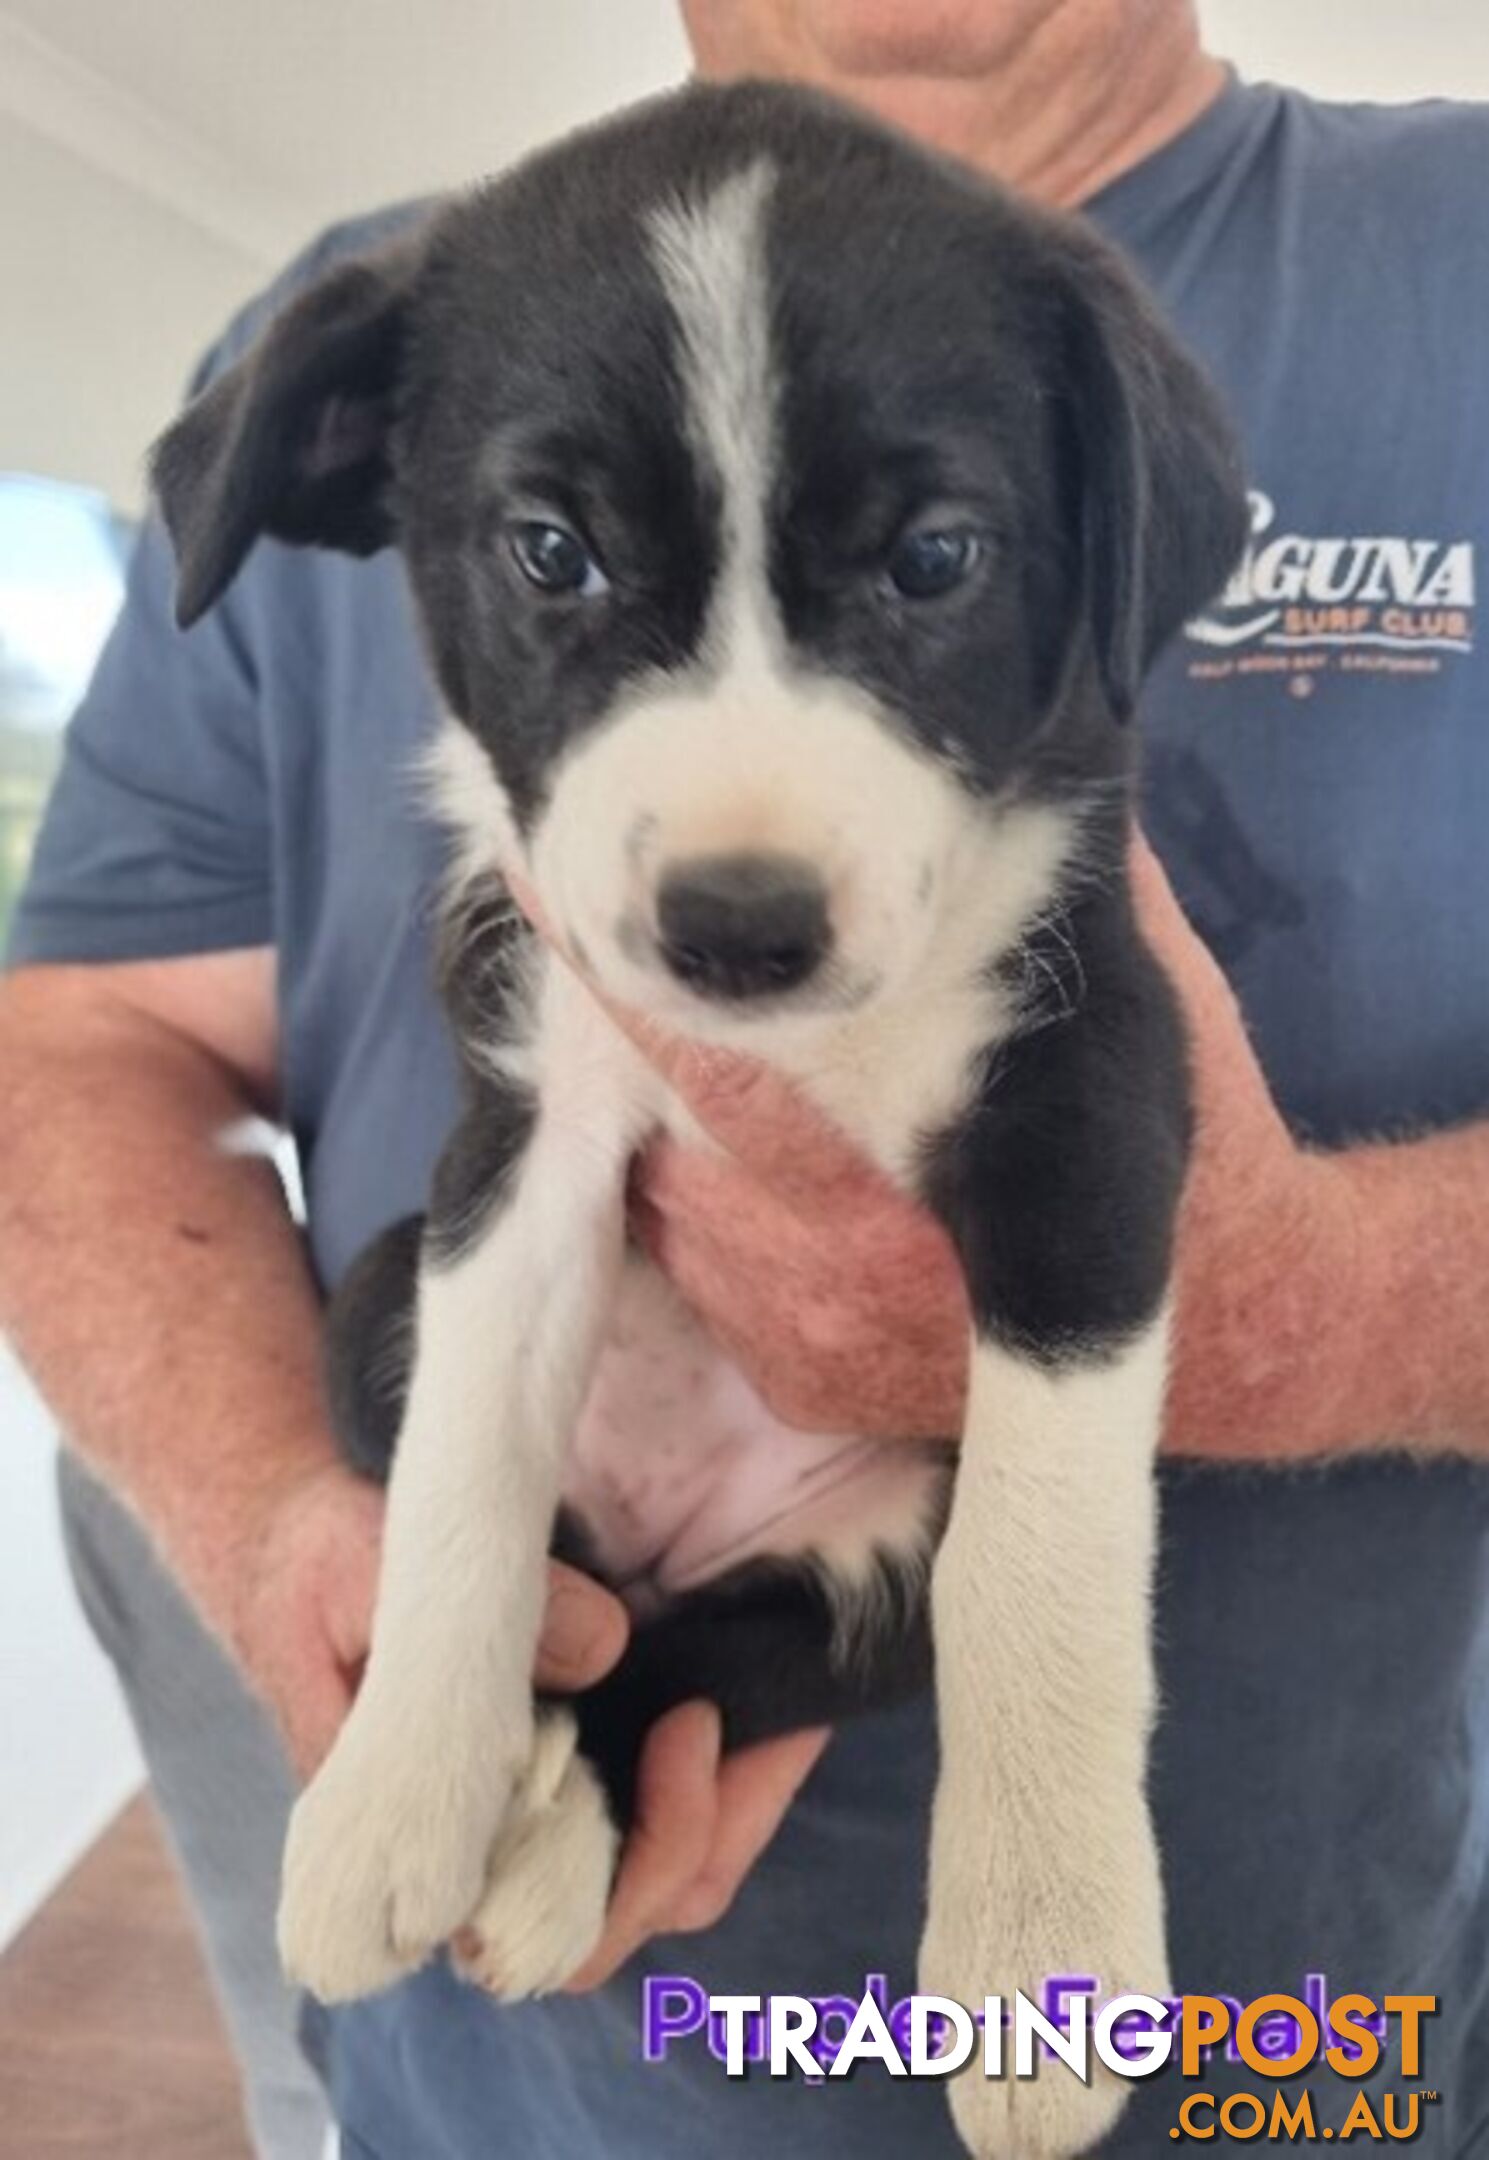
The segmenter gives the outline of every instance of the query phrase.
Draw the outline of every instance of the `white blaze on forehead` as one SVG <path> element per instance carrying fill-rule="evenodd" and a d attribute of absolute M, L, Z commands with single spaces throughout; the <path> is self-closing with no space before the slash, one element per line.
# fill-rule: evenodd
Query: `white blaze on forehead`
<path fill-rule="evenodd" d="M 732 615 L 741 601 L 765 604 L 766 506 L 774 462 L 776 388 L 765 245 L 766 209 L 776 176 L 770 161 L 760 160 L 724 181 L 708 197 L 669 204 L 650 218 L 651 253 L 679 328 L 687 429 L 694 450 L 721 489 L 724 555 L 720 594 Z"/>

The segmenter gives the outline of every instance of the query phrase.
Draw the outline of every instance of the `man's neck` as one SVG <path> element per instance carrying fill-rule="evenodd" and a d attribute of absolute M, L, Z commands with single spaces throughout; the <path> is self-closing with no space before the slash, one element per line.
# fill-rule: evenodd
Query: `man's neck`
<path fill-rule="evenodd" d="M 867 108 L 939 149 L 1053 205 L 1068 207 L 1086 200 L 1181 134 L 1220 95 L 1225 68 L 1204 52 L 1189 5 L 1133 4 L 1133 0 L 1061 0 L 989 64 L 976 69 L 903 72 L 890 68 L 850 72 L 807 44 L 781 53 L 779 72 L 805 78 Z"/>

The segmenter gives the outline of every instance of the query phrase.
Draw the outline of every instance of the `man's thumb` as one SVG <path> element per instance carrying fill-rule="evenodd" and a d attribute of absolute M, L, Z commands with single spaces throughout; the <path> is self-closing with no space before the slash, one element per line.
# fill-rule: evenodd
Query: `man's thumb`
<path fill-rule="evenodd" d="M 534 1676 L 539 1686 L 565 1691 L 593 1685 L 615 1665 L 625 1648 L 630 1624 L 622 1602 L 592 1579 L 559 1562 L 550 1562 L 547 1603 Z"/>

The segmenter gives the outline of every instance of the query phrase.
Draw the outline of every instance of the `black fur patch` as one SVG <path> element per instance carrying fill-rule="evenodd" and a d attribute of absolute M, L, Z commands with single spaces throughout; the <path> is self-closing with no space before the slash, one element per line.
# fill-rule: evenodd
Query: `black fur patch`
<path fill-rule="evenodd" d="M 415 1346 L 415 1294 L 425 1218 L 413 1214 L 389 1226 L 363 1249 L 340 1283 L 327 1311 L 324 1355 L 333 1428 L 345 1460 L 362 1475 L 386 1484 L 401 1426 Z"/>
<path fill-rule="evenodd" d="M 516 1041 L 527 1023 L 526 972 L 534 954 L 535 934 L 516 908 L 501 877 L 495 873 L 466 882 L 441 919 L 436 971 L 440 1000 L 452 1030 L 468 1088 L 478 1089 L 488 1077 L 491 1051 Z"/>
<path fill-rule="evenodd" d="M 535 1125 L 538 1105 L 533 1090 L 494 1071 L 484 1075 L 471 1092 L 466 1111 L 441 1154 L 433 1178 L 423 1247 L 432 1266 L 452 1264 L 480 1237 L 493 1213 L 500 1207 Z"/>
<path fill-rule="evenodd" d="M 648 669 L 675 668 L 695 655 L 719 553 L 719 505 L 713 479 L 699 471 L 685 441 L 673 319 L 638 224 L 647 207 L 661 201 L 669 184 L 655 142 L 614 125 L 574 141 L 484 188 L 450 211 L 433 233 L 396 433 L 402 540 L 438 672 L 450 705 L 482 740 L 524 826 L 541 808 L 554 759 L 581 733 L 604 717 L 622 683 Z M 556 513 L 593 548 L 611 588 L 598 607 L 533 591 L 512 560 L 504 529 L 513 517 Z"/>
<path fill-rule="evenodd" d="M 646 1734 L 661 1715 L 686 1700 L 711 1700 L 720 1708 L 726 1749 L 905 1701 L 932 1684 L 932 1652 L 927 1599 L 891 1561 L 885 1560 L 885 1616 L 862 1657 L 843 1659 L 836 1651 L 833 1605 L 815 1568 L 800 1562 L 753 1562 L 678 1600 L 653 1621 L 637 1628 L 614 1673 L 575 1699 L 582 1747 L 600 1772 L 620 1822 L 632 1819 L 636 1765 Z"/>
<path fill-rule="evenodd" d="M 1170 1274 L 1173 1228 L 1187 1160 L 1190 1126 L 1186 1055 L 1179 1012 L 1167 980 L 1137 933 L 1123 881 L 1115 879 L 1072 905 L 1050 942 L 1036 979 L 1053 985 L 1024 1032 L 993 1053 L 970 1112 L 930 1144 L 923 1167 L 922 1192 L 958 1245 L 978 1331 L 1045 1363 L 1100 1356 L 1117 1348 L 1156 1315 Z"/>
<path fill-rule="evenodd" d="M 151 458 L 151 478 L 178 558 L 177 620 L 184 628 L 196 620 L 231 581 L 251 546 L 262 535 L 369 555 L 388 545 L 396 530 L 387 497 L 391 475 L 389 438 L 403 359 L 409 296 L 423 250 L 416 234 L 364 259 L 341 264 L 280 316 L 245 360 L 208 388 L 158 443 Z"/>

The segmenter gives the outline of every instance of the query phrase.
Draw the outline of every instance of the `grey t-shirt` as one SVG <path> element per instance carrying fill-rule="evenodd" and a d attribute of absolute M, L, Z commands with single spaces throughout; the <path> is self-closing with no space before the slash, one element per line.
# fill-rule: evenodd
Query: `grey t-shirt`
<path fill-rule="evenodd" d="M 1301 1132 L 1330 1143 L 1484 1115 L 1489 1096 L 1489 667 L 1476 619 L 1476 580 L 1489 538 L 1489 223 L 1489 112 L 1462 107 L 1344 108 L 1235 83 L 1187 134 L 1088 206 L 1135 259 L 1231 399 L 1255 475 L 1253 552 L 1230 592 L 1170 653 L 1145 700 L 1148 826 L 1188 908 L 1232 975 L 1278 1098 Z M 1159 1618 L 1163 1710 L 1154 1769 L 1178 1986 L 1247 1998 L 1326 1976 L 1327 1991 L 1435 1993 L 1424 2082 L 1442 2093 L 1417 2149 L 1446 2156 L 1489 2150 L 1489 1662 L 1484 1638 L 1489 1472 L 1373 1459 L 1309 1474 L 1167 1470 Z M 153 525 L 140 543 L 122 620 L 74 726 L 15 936 L 16 958 L 105 960 L 273 943 L 278 950 L 286 1103 L 304 1162 L 314 1263 L 329 1283 L 377 1226 L 418 1203 L 455 1104 L 452 1064 L 430 988 L 430 918 L 440 843 L 417 814 L 408 765 L 435 719 L 398 567 L 259 549 L 227 601 L 186 638 L 170 627 L 168 555 Z M 387 2160 L 609 2160 L 957 2152 L 938 2087 L 866 2069 L 825 2086 L 726 2080 L 700 2034 L 642 2061 L 637 1999 L 643 1974 L 687 1973 L 716 1991 L 856 1996 L 875 1972 L 895 1998 L 911 1988 L 935 1736 L 926 1705 L 842 1731 L 723 1926 L 653 1947 L 601 1994 L 499 2011 L 437 1967 L 321 2030 L 351 2152 Z M 1182 2091 L 1167 2076 L 1142 2087 L 1110 2152 L 1142 2160 L 1164 2150 Z M 284 283 L 383 232 L 377 219 L 332 234 Z M 1351 2091 L 1322 2071 L 1311 2082 L 1322 2122 L 1341 2120 Z M 239 351 L 268 301 L 233 327 L 214 361 Z M 1258 2082 L 1216 2061 L 1216 2088 Z"/>

